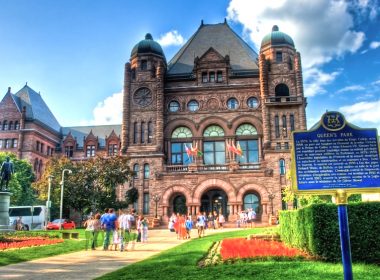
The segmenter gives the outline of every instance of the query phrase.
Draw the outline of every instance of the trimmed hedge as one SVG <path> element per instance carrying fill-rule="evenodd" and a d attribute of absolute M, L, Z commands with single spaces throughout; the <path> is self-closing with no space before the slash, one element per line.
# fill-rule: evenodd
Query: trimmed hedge
<path fill-rule="evenodd" d="M 316 204 L 305 208 L 297 210 L 280 212 L 280 232 L 282 241 L 291 246 L 299 248 L 306 251 L 315 256 L 328 261 L 341 261 L 341 252 L 337 206 L 333 204 Z M 348 215 L 351 246 L 352 260 L 356 262 L 361 262 L 380 263 L 380 202 L 370 202 L 368 203 L 354 203 L 348 205 Z"/>

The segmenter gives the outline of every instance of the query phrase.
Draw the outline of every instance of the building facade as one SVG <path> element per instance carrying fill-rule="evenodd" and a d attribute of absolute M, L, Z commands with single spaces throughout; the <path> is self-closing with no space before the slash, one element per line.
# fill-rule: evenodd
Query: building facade
<path fill-rule="evenodd" d="M 130 158 L 130 166 L 136 173 L 130 184 L 117 189 L 121 200 L 129 187 L 136 187 L 139 192 L 139 201 L 136 206 L 140 213 L 151 216 L 158 214 L 165 222 L 173 212 L 187 213 L 194 215 L 200 212 L 218 211 L 231 221 L 235 220 L 238 212 L 248 208 L 254 208 L 263 222 L 284 207 L 281 192 L 287 184 L 287 175 L 290 165 L 291 131 L 306 128 L 305 101 L 304 97 L 300 54 L 296 51 L 293 40 L 275 26 L 269 34 L 264 37 L 258 54 L 230 28 L 226 22 L 218 24 L 205 24 L 201 23 L 197 31 L 168 63 L 162 48 L 149 33 L 132 50 L 130 58 L 125 67 L 123 105 L 123 119 L 121 125 L 84 127 L 58 127 L 56 131 L 41 115 L 28 113 L 34 106 L 24 106 L 19 101 L 22 91 L 27 91 L 37 99 L 39 95 L 26 85 L 20 92 L 13 94 L 9 91 L 0 103 L 1 125 L 0 136 L 2 143 L 0 149 L 10 146 L 20 157 L 43 163 L 53 151 L 74 159 L 91 157 L 98 154 L 111 156 L 120 153 Z M 15 121 L 20 124 L 16 130 Z M 13 124 L 9 130 L 10 120 Z"/>

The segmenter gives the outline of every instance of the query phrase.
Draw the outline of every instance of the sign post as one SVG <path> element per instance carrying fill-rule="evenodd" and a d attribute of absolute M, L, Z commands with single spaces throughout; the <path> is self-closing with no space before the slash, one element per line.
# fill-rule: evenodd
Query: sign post
<path fill-rule="evenodd" d="M 339 224 L 344 275 L 345 280 L 353 280 L 347 206 L 348 196 L 355 193 L 380 193 L 380 162 L 377 130 L 359 128 L 347 122 L 342 114 L 338 112 L 326 112 L 322 117 L 318 125 L 307 131 L 293 132 L 292 170 L 294 170 L 292 179 L 294 191 L 301 194 L 324 195 L 329 194 L 335 196 L 338 207 Z"/>

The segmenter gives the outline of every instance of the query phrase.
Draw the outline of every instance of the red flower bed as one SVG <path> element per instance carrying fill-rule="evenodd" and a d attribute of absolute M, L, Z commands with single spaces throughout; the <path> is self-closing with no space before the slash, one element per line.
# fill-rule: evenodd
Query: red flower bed
<path fill-rule="evenodd" d="M 256 258 L 275 257 L 286 257 L 288 258 L 305 256 L 305 254 L 299 250 L 294 248 L 290 248 L 286 247 L 283 243 L 276 241 L 269 241 L 258 239 L 253 239 L 249 240 L 242 238 L 235 238 L 233 239 L 226 239 L 222 241 L 220 253 L 223 260 L 232 259 Z"/>
<path fill-rule="evenodd" d="M 45 237 L 32 236 L 24 237 L 18 237 L 14 236 L 16 237 L 10 237 L 2 238 L 0 241 L 0 250 L 4 250 L 13 248 L 20 248 L 36 246 L 49 245 L 64 242 L 64 240 L 62 239 L 52 239 Z"/>

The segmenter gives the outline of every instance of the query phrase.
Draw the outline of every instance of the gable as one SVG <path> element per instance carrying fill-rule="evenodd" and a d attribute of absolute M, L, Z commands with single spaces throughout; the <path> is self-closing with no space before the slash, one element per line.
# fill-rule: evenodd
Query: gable
<path fill-rule="evenodd" d="M 8 119 L 13 118 L 11 119 L 17 118 L 21 118 L 21 113 L 19 108 L 16 103 L 16 101 L 10 91 L 8 91 L 1 101 L 0 104 L 1 119 Z"/>

